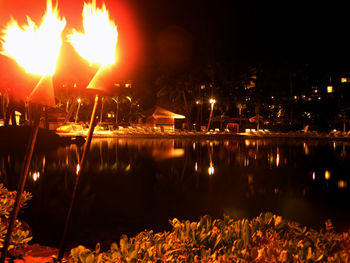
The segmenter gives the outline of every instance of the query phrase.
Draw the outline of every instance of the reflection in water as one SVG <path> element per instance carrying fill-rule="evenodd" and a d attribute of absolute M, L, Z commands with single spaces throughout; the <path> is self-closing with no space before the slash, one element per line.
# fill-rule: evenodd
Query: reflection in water
<path fill-rule="evenodd" d="M 209 176 L 215 175 L 214 174 L 213 157 L 212 158 L 213 154 L 213 143 L 211 142 L 208 144 L 207 145 L 209 160 L 209 165 L 208 172 Z"/>
<path fill-rule="evenodd" d="M 97 241 L 116 240 L 123 233 L 132 235 L 148 227 L 159 231 L 169 228 L 168 219 L 175 218 L 195 220 L 206 213 L 216 217 L 222 217 L 224 213 L 236 217 L 253 217 L 264 211 L 268 211 L 317 227 L 323 226 L 325 220 L 329 218 L 340 228 L 349 227 L 350 209 L 345 201 L 349 196 L 348 186 L 350 166 L 348 151 L 350 146 L 349 142 L 305 141 L 247 140 L 201 140 L 179 139 L 112 139 L 94 139 L 80 180 L 76 205 L 73 211 L 73 216 L 71 234 L 68 238 L 74 245 L 79 243 L 94 246 Z M 26 188 L 34 194 L 23 216 L 36 233 L 35 240 L 57 247 L 73 188 L 76 174 L 80 169 L 79 164 L 83 146 L 70 145 L 48 152 L 36 152 L 31 163 L 30 172 Z M 14 153 L 0 152 L 0 181 L 12 190 L 16 188 L 23 160 L 23 153 Z"/>
<path fill-rule="evenodd" d="M 32 176 L 33 180 L 36 181 L 39 179 L 40 175 L 41 174 L 37 171 L 31 174 L 31 172 L 29 172 L 29 176 Z"/>

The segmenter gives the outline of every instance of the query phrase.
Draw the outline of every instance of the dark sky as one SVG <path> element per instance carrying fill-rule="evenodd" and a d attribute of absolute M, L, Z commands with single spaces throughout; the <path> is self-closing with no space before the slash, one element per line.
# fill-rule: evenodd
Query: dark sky
<path fill-rule="evenodd" d="M 272 58 L 288 58 L 297 59 L 303 63 L 332 64 L 336 63 L 346 64 L 349 57 L 348 44 L 346 40 L 349 29 L 349 24 L 346 7 L 342 1 L 289 1 L 260 1 L 256 0 L 238 1 L 227 0 L 215 1 L 201 1 L 197 0 L 189 1 L 182 0 L 174 1 L 166 1 L 162 0 L 146 1 L 140 0 L 133 4 L 142 29 L 141 31 L 146 43 L 146 56 L 153 56 L 152 48 L 156 48 L 156 38 L 171 25 L 179 26 L 189 33 L 193 39 L 195 51 L 200 49 L 216 58 L 223 56 L 237 62 L 243 61 L 254 61 Z"/>
<path fill-rule="evenodd" d="M 346 64 L 349 57 L 347 38 L 349 22 L 347 16 L 347 10 L 342 1 L 302 1 L 296 0 L 274 1 L 248 0 L 244 1 L 224 0 L 211 1 L 205 0 L 106 0 L 106 5 L 118 26 L 119 32 L 119 48 L 121 54 L 119 68 L 125 70 L 125 75 L 131 78 L 135 72 L 145 71 L 149 68 L 159 65 L 160 56 L 167 56 L 163 60 L 167 61 L 176 60 L 181 61 L 207 58 L 211 61 L 223 60 L 236 66 L 268 60 L 281 59 L 296 59 L 303 63 L 314 63 L 327 66 L 334 64 Z M 11 14 L 18 20 L 25 21 L 25 13 L 38 21 L 45 10 L 45 0 L 35 0 L 31 1 L 21 0 L 14 1 L 0 0 L 0 26 L 3 27 Z M 81 26 L 81 12 L 84 1 L 70 0 L 59 0 L 58 5 L 61 15 L 65 16 L 68 22 L 67 29 Z M 174 51 L 179 53 L 171 56 Z M 98 5 L 103 1 L 97 0 Z"/>

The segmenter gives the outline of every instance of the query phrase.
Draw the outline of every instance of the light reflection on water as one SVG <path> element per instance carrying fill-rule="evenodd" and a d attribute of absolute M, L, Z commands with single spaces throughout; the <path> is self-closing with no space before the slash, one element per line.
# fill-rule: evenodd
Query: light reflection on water
<path fill-rule="evenodd" d="M 260 212 L 269 211 L 292 220 L 296 220 L 314 227 L 322 227 L 326 219 L 330 218 L 339 230 L 349 229 L 350 209 L 346 202 L 349 196 L 350 146 L 349 142 L 252 140 L 201 140 L 179 139 L 137 139 L 96 139 L 92 142 L 86 165 L 81 175 L 77 200 L 74 211 L 69 239 L 72 245 L 79 244 L 93 245 L 99 241 L 117 240 L 122 233 L 132 235 L 147 228 L 159 231 L 169 228 L 168 220 L 174 218 L 196 220 L 206 213 L 218 218 L 228 214 L 236 218 L 257 216 Z M 34 194 L 23 216 L 36 233 L 35 240 L 57 247 L 70 199 L 83 148 L 75 145 L 70 145 L 50 152 L 42 153 L 38 152 L 34 155 L 26 188 Z M 0 154 L 0 177 L 2 182 L 11 189 L 15 188 L 23 159 L 22 154 Z"/>

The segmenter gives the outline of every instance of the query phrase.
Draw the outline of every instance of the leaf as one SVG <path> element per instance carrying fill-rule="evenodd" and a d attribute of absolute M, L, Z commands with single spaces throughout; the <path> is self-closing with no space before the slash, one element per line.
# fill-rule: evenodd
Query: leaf
<path fill-rule="evenodd" d="M 311 259 L 312 257 L 312 249 L 309 245 L 307 255 L 307 260 Z"/>
<path fill-rule="evenodd" d="M 128 237 L 126 235 L 122 235 L 120 239 L 120 249 L 123 251 L 128 249 L 128 244 L 129 246 L 128 241 Z"/>
<path fill-rule="evenodd" d="M 288 251 L 287 250 L 283 250 L 280 255 L 279 257 L 279 261 L 282 262 L 287 262 L 288 258 Z"/>
<path fill-rule="evenodd" d="M 88 263 L 94 263 L 95 261 L 95 256 L 91 253 L 86 257 L 85 262 Z"/>
<path fill-rule="evenodd" d="M 118 247 L 117 243 L 113 242 L 111 245 L 111 249 L 112 253 L 114 251 L 119 251 L 119 247 Z"/>
<path fill-rule="evenodd" d="M 244 247 L 247 247 L 249 245 L 251 237 L 250 230 L 250 228 L 248 220 L 245 220 L 243 225 L 242 234 L 242 239 L 244 243 Z"/>
<path fill-rule="evenodd" d="M 322 260 L 324 256 L 322 253 L 315 261 L 317 262 Z"/>
<path fill-rule="evenodd" d="M 100 243 L 97 243 L 95 249 L 95 253 L 98 254 L 100 253 Z"/>

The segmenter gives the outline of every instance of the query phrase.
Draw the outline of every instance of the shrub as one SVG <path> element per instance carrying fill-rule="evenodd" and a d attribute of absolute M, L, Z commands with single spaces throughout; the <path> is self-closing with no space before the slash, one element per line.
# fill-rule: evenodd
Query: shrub
<path fill-rule="evenodd" d="M 135 237 L 129 238 L 125 235 L 120 238 L 119 244 L 113 243 L 108 251 L 100 253 L 100 247 L 98 243 L 94 252 L 81 245 L 71 250 L 70 258 L 71 262 L 81 263 L 90 262 L 350 262 L 350 241 L 349 232 L 340 234 L 333 231 L 331 223 L 327 221 L 325 230 L 317 231 L 304 227 L 297 223 L 287 221 L 278 216 L 268 213 L 263 213 L 251 220 L 244 219 L 236 221 L 227 217 L 220 219 L 213 220 L 207 215 L 201 218 L 199 222 L 181 221 L 174 219 L 170 222 L 173 228 L 172 232 L 155 233 L 148 231 L 141 232 Z"/>
<path fill-rule="evenodd" d="M 9 220 L 10 215 L 13 209 L 16 196 L 16 191 L 9 191 L 0 183 L 0 248 L 2 248 L 4 240 L 6 236 Z M 9 249 L 15 248 L 21 245 L 29 242 L 32 238 L 29 230 L 25 227 L 23 223 L 18 220 L 16 220 L 14 228 L 12 234 L 10 242 Z M 31 194 L 25 191 L 24 190 L 20 203 L 20 208 L 25 208 L 27 201 L 31 199 Z"/>

